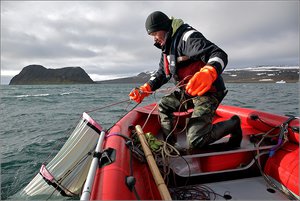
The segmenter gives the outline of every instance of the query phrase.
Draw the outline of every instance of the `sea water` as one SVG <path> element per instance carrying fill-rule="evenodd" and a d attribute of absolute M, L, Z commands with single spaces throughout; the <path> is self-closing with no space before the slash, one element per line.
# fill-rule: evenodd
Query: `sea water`
<path fill-rule="evenodd" d="M 0 120 L 1 130 L 1 200 L 9 199 L 28 184 L 31 180 L 38 172 L 40 167 L 43 162 L 49 162 L 61 148 L 76 125 L 83 112 L 88 112 L 100 124 L 107 129 L 110 127 L 137 104 L 128 102 L 128 93 L 136 84 L 93 84 L 91 85 L 30 85 L 17 86 L 1 85 L 1 100 L 0 104 L 1 112 Z M 298 83 L 275 84 L 267 83 L 234 83 L 226 85 L 229 91 L 222 103 L 223 104 L 255 109 L 277 114 L 299 116 L 299 87 Z M 159 100 L 159 98 L 172 89 L 173 85 L 169 84 L 165 88 L 166 90 L 161 91 L 150 97 L 146 98 L 142 105 L 148 104 Z M 63 200 L 67 198 L 62 197 L 58 199 Z"/>

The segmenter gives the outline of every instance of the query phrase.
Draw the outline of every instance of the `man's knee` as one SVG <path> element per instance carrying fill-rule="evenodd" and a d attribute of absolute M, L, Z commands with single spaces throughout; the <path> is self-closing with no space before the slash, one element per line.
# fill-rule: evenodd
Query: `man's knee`
<path fill-rule="evenodd" d="M 201 144 L 203 140 L 205 140 L 206 137 L 210 135 L 212 128 L 212 118 L 211 120 L 210 116 L 203 116 L 201 117 L 194 117 L 190 118 L 187 127 L 187 140 L 189 147 L 190 148 L 194 148 Z"/>
<path fill-rule="evenodd" d="M 159 111 L 162 112 L 172 112 L 176 111 L 176 110 L 179 106 L 180 103 L 176 96 L 173 94 L 168 94 L 170 95 L 163 96 L 159 102 L 158 107 Z"/>

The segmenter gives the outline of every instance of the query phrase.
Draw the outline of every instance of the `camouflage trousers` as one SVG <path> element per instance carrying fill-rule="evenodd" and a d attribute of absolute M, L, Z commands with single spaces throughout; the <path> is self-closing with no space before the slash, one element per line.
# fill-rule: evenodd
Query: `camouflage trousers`
<path fill-rule="evenodd" d="M 166 95 L 160 100 L 158 108 L 162 129 L 165 135 L 169 134 L 173 128 L 173 112 L 179 111 L 180 108 L 182 112 L 183 107 L 186 110 L 192 108 L 194 109 L 192 114 L 187 123 L 187 131 L 186 129 L 187 142 L 190 149 L 199 148 L 204 146 L 210 143 L 210 136 L 213 128 L 212 123 L 213 118 L 216 110 L 219 104 L 218 97 L 217 93 L 208 94 L 201 96 L 191 97 L 185 94 L 184 91 L 176 91 L 172 93 L 167 95 Z M 184 106 L 181 105 L 185 102 Z"/>

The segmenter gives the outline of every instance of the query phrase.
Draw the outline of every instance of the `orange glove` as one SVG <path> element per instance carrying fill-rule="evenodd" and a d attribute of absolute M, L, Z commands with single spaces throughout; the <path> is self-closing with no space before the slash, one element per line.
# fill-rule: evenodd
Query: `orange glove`
<path fill-rule="evenodd" d="M 203 95 L 205 93 L 211 88 L 212 84 L 216 79 L 218 75 L 217 72 L 214 67 L 207 65 L 200 69 L 200 71 L 195 74 L 194 75 L 189 81 L 186 87 L 186 92 L 191 95 L 194 96 L 198 95 L 199 96 Z"/>
<path fill-rule="evenodd" d="M 136 101 L 137 103 L 141 103 L 143 99 L 151 94 L 152 90 L 151 91 L 151 86 L 147 83 L 144 84 L 144 85 L 139 88 L 136 88 L 131 91 L 129 95 L 130 99 Z"/>

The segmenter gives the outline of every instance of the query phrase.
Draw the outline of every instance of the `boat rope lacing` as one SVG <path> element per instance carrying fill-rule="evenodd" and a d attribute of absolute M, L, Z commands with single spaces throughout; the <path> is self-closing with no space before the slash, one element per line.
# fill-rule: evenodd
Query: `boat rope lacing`
<path fill-rule="evenodd" d="M 256 148 L 257 157 L 254 157 L 257 166 L 261 174 L 267 183 L 272 187 L 278 190 L 284 194 L 288 196 L 289 199 L 293 200 L 297 200 L 300 198 L 298 198 L 287 188 L 283 189 L 280 187 L 273 181 L 270 178 L 263 170 L 259 156 L 263 155 L 264 154 L 268 154 L 270 158 L 271 157 L 275 154 L 276 151 L 283 147 L 283 146 L 288 140 L 288 136 L 289 132 L 288 129 L 294 129 L 288 125 L 292 120 L 299 119 L 298 117 L 291 116 L 284 122 L 280 125 L 276 126 L 273 126 L 269 124 L 264 121 L 257 115 L 253 116 L 255 117 L 251 117 L 255 120 L 258 119 L 258 120 L 266 125 L 268 125 L 271 129 L 265 133 L 260 134 L 262 136 L 260 141 L 255 145 L 257 149 Z M 259 148 L 262 144 L 267 138 L 272 138 L 272 140 L 275 136 L 277 139 L 277 144 L 270 148 L 271 149 L 260 154 L 260 150 Z M 278 133 L 275 131 L 279 130 L 279 132 Z M 257 135 L 254 136 L 259 136 L 259 134 Z"/>

